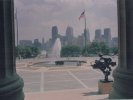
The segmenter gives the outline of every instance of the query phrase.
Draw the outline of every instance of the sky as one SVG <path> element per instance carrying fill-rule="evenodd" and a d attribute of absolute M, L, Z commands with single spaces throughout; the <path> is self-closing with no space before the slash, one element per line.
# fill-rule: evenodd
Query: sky
<path fill-rule="evenodd" d="M 59 34 L 65 35 L 66 30 L 67 26 L 72 26 L 74 30 L 74 36 L 76 37 L 82 33 L 83 33 L 84 27 L 84 19 L 79 20 L 79 17 L 84 10 L 85 8 L 85 14 L 87 21 L 87 28 L 89 29 L 91 41 L 92 40 L 94 39 L 95 31 L 97 29 L 101 29 L 103 33 L 104 28 L 111 28 L 112 37 L 114 37 L 118 36 L 117 17 L 117 0 L 14 0 L 15 6 L 15 10 L 17 7 L 19 35 L 19 40 L 33 40 L 37 38 L 41 41 L 41 40 L 44 36 L 45 41 L 47 41 L 50 37 L 51 39 L 51 30 L 52 26 L 57 26 L 58 28 Z"/>

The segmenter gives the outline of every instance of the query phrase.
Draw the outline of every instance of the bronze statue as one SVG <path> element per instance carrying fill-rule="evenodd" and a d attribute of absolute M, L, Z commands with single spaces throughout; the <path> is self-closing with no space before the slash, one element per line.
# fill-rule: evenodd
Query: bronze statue
<path fill-rule="evenodd" d="M 112 59 L 110 58 L 104 58 L 103 55 L 99 54 L 100 59 L 99 60 L 95 60 L 95 63 L 90 65 L 95 69 L 100 69 L 103 73 L 105 75 L 104 82 L 109 82 L 108 76 L 110 75 L 112 70 L 111 67 L 112 67 L 116 65 L 116 62 L 112 62 Z"/>

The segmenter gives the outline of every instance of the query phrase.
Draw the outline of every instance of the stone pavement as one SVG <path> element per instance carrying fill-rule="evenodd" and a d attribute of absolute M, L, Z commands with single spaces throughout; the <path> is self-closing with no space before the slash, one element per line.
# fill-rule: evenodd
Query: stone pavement
<path fill-rule="evenodd" d="M 20 76 L 24 79 L 25 86 L 24 87 L 25 96 L 25 100 L 101 100 L 106 99 L 108 98 L 108 94 L 102 95 L 98 94 L 98 89 L 97 87 L 98 83 L 97 83 L 99 79 L 103 78 L 103 74 L 97 70 L 92 69 L 89 65 L 85 65 L 76 67 L 72 66 L 68 67 L 52 67 L 48 68 L 43 66 L 44 67 L 39 67 L 27 66 L 23 63 L 22 62 L 22 66 L 17 66 L 17 71 Z"/>
<path fill-rule="evenodd" d="M 96 100 L 105 99 L 109 96 L 107 94 L 105 95 L 99 95 L 97 90 L 97 80 L 101 78 L 102 76 L 102 74 L 98 72 L 93 71 L 91 68 L 87 68 L 84 67 L 80 68 L 64 68 L 66 69 L 60 68 L 53 68 L 49 69 L 49 70 L 44 68 L 38 69 L 29 69 L 31 70 L 24 69 L 22 70 L 18 69 L 18 72 L 23 79 L 24 79 L 25 85 L 24 92 L 25 90 L 25 100 Z"/>
<path fill-rule="evenodd" d="M 96 92 L 98 91 L 89 91 L 86 89 L 79 89 L 75 90 L 72 90 L 58 91 L 42 93 L 26 93 L 25 96 L 25 100 L 106 100 L 108 98 L 108 94 L 102 95 L 100 95 Z"/>

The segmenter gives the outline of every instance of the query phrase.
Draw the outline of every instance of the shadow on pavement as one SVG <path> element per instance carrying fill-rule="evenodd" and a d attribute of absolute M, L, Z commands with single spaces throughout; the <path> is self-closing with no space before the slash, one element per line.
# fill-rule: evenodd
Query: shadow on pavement
<path fill-rule="evenodd" d="M 102 96 L 102 94 L 99 94 L 98 91 L 94 91 L 94 92 L 82 93 L 84 97 L 85 96 Z M 106 97 L 102 99 L 97 99 L 100 100 L 109 100 L 108 97 Z"/>
<path fill-rule="evenodd" d="M 99 91 L 97 91 L 93 92 L 83 93 L 83 96 L 87 96 L 96 95 L 101 95 L 97 92 Z"/>

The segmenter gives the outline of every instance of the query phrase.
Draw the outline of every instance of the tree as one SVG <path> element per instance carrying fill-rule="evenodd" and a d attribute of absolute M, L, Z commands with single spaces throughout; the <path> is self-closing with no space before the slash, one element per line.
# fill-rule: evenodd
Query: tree
<path fill-rule="evenodd" d="M 19 57 L 21 56 L 23 58 L 29 58 L 36 57 L 40 52 L 40 51 L 37 47 L 33 46 L 20 46 L 16 47 L 16 56 Z"/>
<path fill-rule="evenodd" d="M 118 47 L 115 47 L 111 48 L 111 53 L 116 54 L 118 54 Z"/>
<path fill-rule="evenodd" d="M 75 57 L 81 55 L 81 48 L 77 46 L 73 45 L 69 46 L 66 46 L 62 47 L 61 52 L 61 56 L 64 57 Z"/>
<path fill-rule="evenodd" d="M 92 42 L 91 44 L 87 46 L 87 51 L 88 55 L 93 54 L 95 55 L 99 53 L 105 54 L 109 54 L 110 50 L 110 48 L 103 42 L 99 43 L 95 42 Z M 84 52 L 84 48 L 83 50 L 82 54 Z"/>
<path fill-rule="evenodd" d="M 35 42 L 34 41 L 33 46 L 39 48 L 37 49 L 42 49 L 42 46 L 40 42 Z"/>
<path fill-rule="evenodd" d="M 95 42 L 93 42 L 89 47 L 88 45 L 87 52 L 90 54 L 96 54 L 101 51 L 99 50 L 101 49 L 99 44 Z"/>
<path fill-rule="evenodd" d="M 34 46 L 31 47 L 32 52 L 32 56 L 35 57 L 39 54 L 40 54 L 40 49 Z"/>
<path fill-rule="evenodd" d="M 105 54 L 106 55 L 110 53 L 110 49 L 104 42 L 100 42 L 102 43 L 99 43 L 99 45 L 101 49 L 101 53 Z"/>

